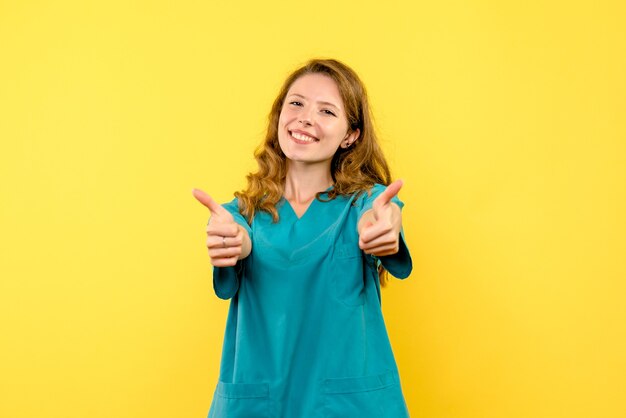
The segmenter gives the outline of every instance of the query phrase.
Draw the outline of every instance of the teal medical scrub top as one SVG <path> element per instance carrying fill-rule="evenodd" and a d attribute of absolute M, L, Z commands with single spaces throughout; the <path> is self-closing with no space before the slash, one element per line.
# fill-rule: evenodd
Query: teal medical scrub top
<path fill-rule="evenodd" d="M 358 246 L 357 223 L 363 213 L 372 207 L 373 201 L 386 187 L 376 184 L 371 191 L 358 196 L 338 197 L 328 203 L 315 199 L 299 219 L 285 198 L 277 204 L 280 221 L 274 223 L 270 214 L 258 211 L 250 226 L 239 212 L 237 198 L 224 206 L 248 232 L 252 241 L 252 253 L 233 267 L 213 268 L 213 286 L 218 297 L 231 300 L 226 327 L 219 378 L 208 418 L 404 418 L 409 416 L 402 392 L 398 371 L 383 319 L 377 265 L 379 261 L 394 277 L 407 278 L 412 270 L 412 261 L 402 232 L 400 239 L 400 250 L 396 255 L 377 258 L 363 253 Z M 392 201 L 402 208 L 402 202 L 396 197 Z"/>

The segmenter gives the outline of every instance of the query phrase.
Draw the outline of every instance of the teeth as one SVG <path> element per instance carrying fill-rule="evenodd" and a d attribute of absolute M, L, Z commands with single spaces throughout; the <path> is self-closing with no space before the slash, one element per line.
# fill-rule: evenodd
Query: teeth
<path fill-rule="evenodd" d="M 292 132 L 291 135 L 295 138 L 302 141 L 311 142 L 315 141 L 315 139 L 306 135 L 301 134 L 294 132 Z"/>

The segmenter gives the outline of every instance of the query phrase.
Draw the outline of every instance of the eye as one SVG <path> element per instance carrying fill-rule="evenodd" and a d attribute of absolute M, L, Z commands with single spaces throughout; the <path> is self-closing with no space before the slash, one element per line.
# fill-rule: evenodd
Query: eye
<path fill-rule="evenodd" d="M 292 101 L 288 103 L 291 105 L 298 106 L 302 106 L 302 103 L 297 101 Z"/>
<path fill-rule="evenodd" d="M 321 111 L 325 114 L 329 115 L 336 116 L 332 111 L 327 109 L 324 109 Z"/>

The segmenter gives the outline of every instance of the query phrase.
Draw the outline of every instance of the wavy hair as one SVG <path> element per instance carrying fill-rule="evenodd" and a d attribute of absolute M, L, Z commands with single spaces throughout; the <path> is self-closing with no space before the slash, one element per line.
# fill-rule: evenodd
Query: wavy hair
<path fill-rule="evenodd" d="M 354 71 L 342 62 L 331 59 L 313 59 L 288 76 L 273 104 L 268 117 L 268 126 L 264 141 L 255 151 L 254 156 L 258 165 L 257 171 L 247 174 L 247 188 L 235 194 L 239 202 L 239 210 L 251 224 L 256 211 L 264 211 L 272 215 L 273 221 L 277 222 L 279 218 L 276 205 L 283 198 L 287 168 L 287 160 L 279 145 L 278 136 L 278 121 L 288 90 L 297 79 L 308 74 L 322 74 L 331 78 L 337 85 L 344 105 L 350 134 L 359 128 L 360 134 L 356 141 L 348 148 L 339 147 L 331 162 L 331 175 L 335 186 L 327 193 L 326 201 L 332 200 L 339 196 L 357 195 L 370 190 L 375 183 L 387 185 L 392 181 L 390 171 L 378 142 L 374 127 L 365 86 Z M 379 276 L 382 285 L 386 280 L 386 273 L 379 264 Z M 323 191 L 316 195 L 317 200 L 322 200 Z"/>

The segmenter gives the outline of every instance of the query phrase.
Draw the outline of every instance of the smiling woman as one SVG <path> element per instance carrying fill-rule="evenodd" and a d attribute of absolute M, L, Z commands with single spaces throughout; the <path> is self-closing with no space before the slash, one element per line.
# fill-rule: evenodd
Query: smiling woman
<path fill-rule="evenodd" d="M 309 165 L 320 163 L 324 166 L 329 165 L 338 148 L 346 149 L 353 144 L 360 134 L 360 128 L 350 130 L 345 115 L 339 90 L 334 80 L 322 74 L 315 73 L 302 76 L 294 82 L 287 93 L 286 102 L 281 111 L 278 126 L 278 138 L 281 149 L 288 160 L 291 167 L 296 167 L 302 164 Z M 326 174 L 328 185 L 332 184 L 332 179 L 329 170 L 323 169 L 320 174 Z"/>
<path fill-rule="evenodd" d="M 380 287 L 385 269 L 397 278 L 407 278 L 411 271 L 412 263 L 402 230 L 401 203 L 397 196 L 403 182 L 393 182 L 373 130 L 365 88 L 353 70 L 336 60 L 313 60 L 287 78 L 271 110 L 265 142 L 255 155 L 259 168 L 257 172 L 248 174 L 248 189 L 234 194 L 237 198 L 222 206 L 201 190 L 194 190 L 194 196 L 211 211 L 206 243 L 214 270 L 213 283 L 217 297 L 231 300 L 224 342 L 220 374 L 209 413 L 209 418 L 332 417 L 408 418 L 398 371 L 382 316 Z"/>

